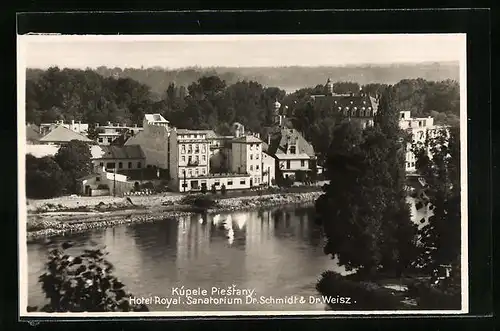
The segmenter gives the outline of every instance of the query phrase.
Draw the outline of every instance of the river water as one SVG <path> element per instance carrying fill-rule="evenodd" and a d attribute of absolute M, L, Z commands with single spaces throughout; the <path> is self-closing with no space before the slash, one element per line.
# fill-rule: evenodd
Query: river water
<path fill-rule="evenodd" d="M 105 245 L 109 261 L 115 265 L 115 274 L 137 298 L 153 298 L 153 304 L 147 304 L 151 311 L 195 311 L 226 310 L 236 311 L 273 310 L 285 311 L 324 310 L 324 305 L 311 300 L 319 295 L 314 287 L 323 271 L 330 270 L 345 273 L 344 269 L 322 252 L 324 244 L 321 230 L 314 222 L 314 209 L 309 207 L 291 206 L 253 211 L 225 213 L 214 215 L 195 215 L 181 218 L 177 221 L 167 220 L 144 224 L 127 225 L 53 238 L 55 244 L 70 240 L 76 245 L 69 250 L 75 254 L 95 245 Z M 41 305 L 45 300 L 37 277 L 43 273 L 49 247 L 41 241 L 28 244 L 29 273 L 28 278 L 28 305 Z M 174 290 L 182 287 L 186 289 L 206 289 L 212 302 L 186 302 L 185 298 L 174 303 L 179 293 Z M 226 288 L 234 286 L 238 289 L 253 290 L 257 302 L 246 301 L 248 296 L 222 296 L 218 293 L 210 295 L 214 288 Z M 301 298 L 305 298 L 306 303 L 290 302 L 284 303 L 277 299 Z M 242 302 L 217 300 L 221 298 L 241 298 Z M 167 305 L 166 300 L 170 300 L 171 304 Z"/>

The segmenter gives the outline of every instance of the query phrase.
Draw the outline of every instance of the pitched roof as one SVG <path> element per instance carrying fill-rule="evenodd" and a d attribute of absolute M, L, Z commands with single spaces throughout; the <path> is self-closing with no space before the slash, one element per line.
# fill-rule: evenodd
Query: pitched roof
<path fill-rule="evenodd" d="M 314 147 L 308 142 L 305 139 L 298 131 L 294 129 L 283 128 L 271 138 L 271 143 L 268 149 L 268 153 L 271 154 L 286 153 L 287 147 L 289 141 L 296 141 L 298 147 L 297 154 L 306 154 L 310 157 L 315 157 Z"/>
<path fill-rule="evenodd" d="M 206 138 L 209 139 L 215 139 L 219 137 L 213 130 L 199 130 L 206 134 Z"/>
<path fill-rule="evenodd" d="M 262 140 L 254 136 L 250 135 L 247 135 L 237 138 L 234 139 L 233 142 L 248 143 L 262 143 Z"/>
<path fill-rule="evenodd" d="M 161 114 L 157 113 L 155 114 L 145 114 L 145 119 L 149 122 L 165 122 L 169 123 L 169 121 L 164 118 Z"/>
<path fill-rule="evenodd" d="M 138 145 L 127 145 L 125 146 L 100 146 L 103 152 L 101 159 L 139 159 L 146 158 L 140 146 Z"/>
<path fill-rule="evenodd" d="M 39 140 L 42 142 L 68 142 L 72 140 L 77 140 L 85 142 L 93 142 L 92 140 L 85 136 L 71 130 L 60 125 L 51 131 L 46 135 Z"/>

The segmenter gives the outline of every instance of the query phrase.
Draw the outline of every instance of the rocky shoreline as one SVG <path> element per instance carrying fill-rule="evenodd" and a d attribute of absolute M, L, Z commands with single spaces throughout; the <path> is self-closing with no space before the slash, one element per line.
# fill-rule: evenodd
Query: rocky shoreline
<path fill-rule="evenodd" d="M 190 211 L 188 206 L 174 206 L 178 200 L 177 201 L 161 202 L 159 204 L 146 206 L 136 206 L 134 209 L 128 210 L 122 208 L 115 210 L 107 209 L 106 213 L 89 213 L 80 220 L 74 220 L 78 217 L 71 213 L 67 213 L 67 208 L 60 208 L 59 210 L 47 212 L 39 212 L 29 215 L 27 225 L 27 241 L 30 242 L 41 238 L 45 238 L 115 226 L 145 223 L 168 219 L 174 220 L 180 217 L 192 215 L 196 211 Z M 277 206 L 299 204 L 312 204 L 323 192 L 308 192 L 306 193 L 297 193 L 275 194 L 257 196 L 229 198 L 217 200 L 217 207 L 207 210 L 208 213 L 214 213 L 249 210 Z M 56 217 L 52 214 L 50 214 L 59 211 L 70 215 Z M 179 210 L 167 210 L 163 208 L 166 204 Z M 81 209 L 89 210 L 87 206 Z"/>

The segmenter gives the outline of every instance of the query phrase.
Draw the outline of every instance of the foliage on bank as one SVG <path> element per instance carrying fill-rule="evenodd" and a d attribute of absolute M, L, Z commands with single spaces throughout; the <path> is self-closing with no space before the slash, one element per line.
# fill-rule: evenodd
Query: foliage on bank
<path fill-rule="evenodd" d="M 143 305 L 133 305 L 128 300 L 132 295 L 125 290 L 125 285 L 113 275 L 114 266 L 104 258 L 106 253 L 99 249 L 88 249 L 76 256 L 72 256 L 67 250 L 73 245 L 66 241 L 58 248 L 54 249 L 50 252 L 46 266 L 47 271 L 39 277 L 42 289 L 49 302 L 42 307 L 28 307 L 28 311 L 59 312 L 115 312 L 148 311 L 147 307 Z"/>

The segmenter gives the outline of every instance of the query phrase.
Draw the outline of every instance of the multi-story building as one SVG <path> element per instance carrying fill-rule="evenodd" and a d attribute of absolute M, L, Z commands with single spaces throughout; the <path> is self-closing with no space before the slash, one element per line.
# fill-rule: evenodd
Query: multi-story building
<path fill-rule="evenodd" d="M 275 158 L 266 152 L 262 151 L 262 184 L 269 185 L 273 185 L 274 182 L 276 178 L 275 171 L 276 166 L 276 162 Z"/>
<path fill-rule="evenodd" d="M 206 131 L 200 130 L 174 129 L 170 132 L 169 141 L 169 172 L 174 186 L 181 189 L 181 191 L 196 190 L 201 189 L 201 177 L 209 175 L 209 158 L 210 152 L 209 147 L 210 143 L 207 139 Z"/>
<path fill-rule="evenodd" d="M 412 144 L 424 144 L 428 138 L 435 138 L 438 132 L 447 128 L 444 126 L 434 125 L 434 118 L 430 117 L 423 117 L 419 118 L 411 117 L 410 111 L 401 111 L 399 123 L 400 128 L 407 131 L 411 136 L 412 140 L 407 145 L 405 159 L 406 163 L 405 164 L 406 171 L 410 173 L 416 171 L 416 159 L 412 149 Z"/>
<path fill-rule="evenodd" d="M 232 172 L 236 173 L 245 174 L 245 173 L 250 175 L 250 186 L 256 186 L 262 184 L 262 141 L 257 137 L 250 135 L 246 135 L 232 140 L 231 145 L 231 159 L 230 163 Z"/>

